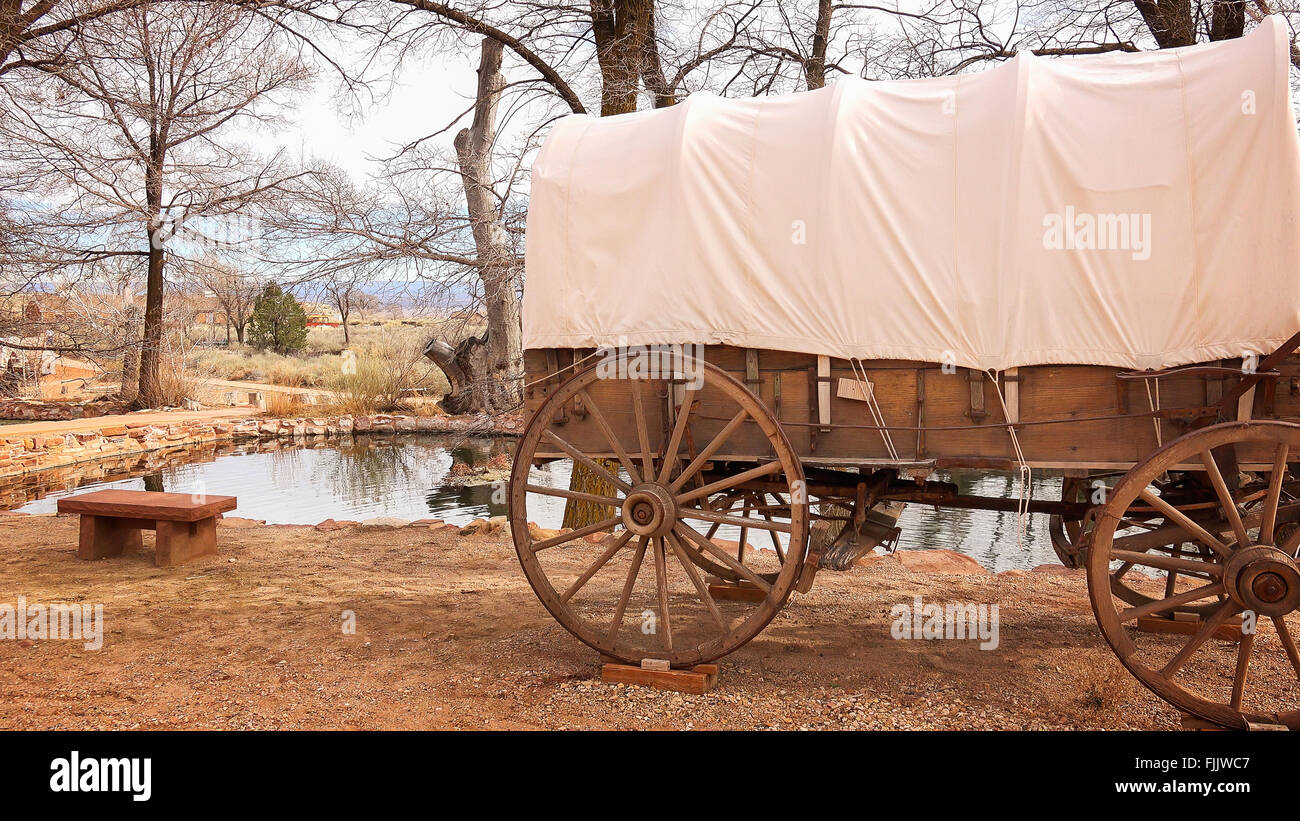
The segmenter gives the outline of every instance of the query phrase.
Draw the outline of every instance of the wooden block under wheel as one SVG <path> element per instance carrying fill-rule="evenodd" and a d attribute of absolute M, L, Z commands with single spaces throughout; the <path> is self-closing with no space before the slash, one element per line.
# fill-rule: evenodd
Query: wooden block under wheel
<path fill-rule="evenodd" d="M 602 667 L 601 681 L 605 683 L 615 683 L 634 684 L 665 690 L 695 694 L 704 694 L 716 687 L 719 667 L 715 664 L 700 664 L 689 670 L 651 670 L 629 665 L 614 663 L 605 663 Z"/>

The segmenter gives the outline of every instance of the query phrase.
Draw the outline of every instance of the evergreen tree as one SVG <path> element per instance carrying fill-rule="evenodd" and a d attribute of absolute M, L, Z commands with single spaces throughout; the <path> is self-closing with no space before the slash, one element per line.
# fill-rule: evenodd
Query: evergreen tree
<path fill-rule="evenodd" d="M 260 349 L 269 349 L 282 354 L 300 349 L 305 345 L 307 336 L 305 312 L 293 295 L 274 284 L 268 284 L 255 300 L 248 327 L 248 337 L 251 345 Z"/>

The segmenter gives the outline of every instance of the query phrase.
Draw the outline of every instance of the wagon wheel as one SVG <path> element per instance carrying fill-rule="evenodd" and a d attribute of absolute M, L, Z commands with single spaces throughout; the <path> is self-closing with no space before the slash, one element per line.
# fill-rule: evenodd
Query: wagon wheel
<path fill-rule="evenodd" d="M 1284 725 L 1300 730 L 1300 657 L 1295 638 L 1300 629 L 1300 571 L 1295 560 L 1300 538 L 1281 525 L 1295 521 L 1300 507 L 1287 488 L 1287 465 L 1300 457 L 1300 425 L 1278 422 L 1226 423 L 1189 433 L 1164 447 L 1133 468 L 1114 489 L 1099 516 L 1088 557 L 1088 584 L 1093 609 L 1104 636 L 1123 664 L 1150 690 L 1184 711 L 1224 726 L 1243 728 L 1249 723 Z M 1247 445 L 1270 465 L 1262 499 L 1243 511 L 1239 499 L 1256 494 L 1232 489 L 1237 476 L 1224 477 L 1212 454 Z M 1201 463 L 1217 500 L 1209 509 L 1201 503 L 1171 504 L 1151 489 L 1152 483 L 1171 467 Z M 1115 574 L 1137 566 L 1165 573 L 1164 590 L 1137 606 L 1123 600 L 1115 586 Z M 1183 632 L 1147 632 L 1130 630 L 1143 616 L 1159 616 L 1195 604 L 1203 615 Z M 1136 507 L 1159 509 L 1167 523 L 1153 531 L 1131 532 L 1125 517 Z M 1246 628 L 1236 641 L 1221 640 L 1244 614 Z"/>
<path fill-rule="evenodd" d="M 1096 505 L 1080 520 L 1066 520 L 1054 515 L 1049 522 L 1049 533 L 1058 556 L 1064 565 L 1073 569 L 1086 567 L 1088 546 L 1102 505 Z M 1189 480 L 1187 472 L 1160 476 L 1150 484 L 1162 498 L 1175 500 L 1182 511 L 1195 511 L 1217 507 L 1215 499 L 1213 491 L 1201 488 Z M 1145 605 L 1157 599 L 1132 583 L 1137 580 L 1130 576 L 1133 566 L 1126 564 L 1112 573 L 1111 586 L 1114 594 L 1129 605 Z M 1130 506 L 1125 521 L 1128 526 L 1154 531 L 1170 527 L 1170 522 L 1155 509 L 1145 504 Z M 1084 480 L 1067 478 L 1063 483 L 1062 501 L 1082 501 L 1088 494 L 1089 489 Z M 1176 606 L 1172 612 L 1198 614 L 1214 609 L 1216 602 L 1195 602 Z M 1181 549 L 1200 552 L 1208 549 L 1204 545 L 1190 544 Z M 1146 551 L 1149 547 L 1138 543 L 1125 548 Z"/>
<path fill-rule="evenodd" d="M 755 518 L 768 522 L 791 519 L 790 503 L 783 494 L 762 490 L 741 490 L 712 495 L 701 501 L 701 507 L 739 518 Z M 702 570 L 727 582 L 742 584 L 747 580 L 730 566 L 716 561 L 708 552 L 692 550 L 687 557 Z M 750 533 L 751 527 L 747 524 L 731 523 L 740 528 L 736 552 L 736 559 L 743 564 L 747 552 L 753 548 L 750 543 L 753 537 Z M 787 563 L 787 547 L 777 530 L 767 530 L 772 552 L 776 555 L 779 566 Z M 715 522 L 709 524 L 704 538 L 712 540 L 723 523 Z M 780 571 L 757 571 L 757 575 L 769 582 L 775 581 Z M 759 545 L 762 546 L 763 537 L 758 535 Z"/>
<path fill-rule="evenodd" d="M 1085 554 L 1086 548 L 1082 538 L 1086 529 L 1091 525 L 1090 515 L 1080 519 L 1067 519 L 1059 515 L 1054 514 L 1049 517 L 1049 534 L 1055 553 L 1065 568 L 1076 569 L 1083 567 L 1086 560 Z M 1087 492 L 1087 484 L 1085 480 L 1073 477 L 1064 477 L 1062 486 L 1061 502 L 1080 502 Z"/>
<path fill-rule="evenodd" d="M 603 363 L 578 374 L 558 388 L 535 413 L 519 443 L 511 478 L 509 519 L 518 556 L 531 586 L 549 612 L 573 635 L 604 655 L 634 665 L 646 658 L 666 659 L 676 668 L 711 661 L 735 650 L 756 636 L 784 605 L 800 572 L 807 547 L 807 516 L 802 467 L 785 435 L 766 407 L 739 382 L 711 364 L 685 359 L 680 371 L 695 378 L 682 390 L 666 379 L 631 378 L 632 368 Z M 531 468 L 539 451 L 564 454 L 602 475 L 616 488 L 612 496 L 583 494 L 530 481 Z M 528 524 L 547 495 L 607 505 L 609 516 L 593 525 L 557 534 L 539 533 Z M 733 515 L 713 509 L 706 500 L 732 495 L 748 499 L 741 486 L 760 479 L 792 500 L 765 511 L 772 517 Z M 771 550 L 752 549 L 735 556 L 705 537 L 714 524 L 776 533 L 784 543 L 781 559 Z M 766 455 L 720 478 L 700 479 L 699 472 L 729 444 L 741 453 Z M 723 578 L 742 580 L 759 591 L 748 600 L 713 598 L 700 568 L 716 569 Z M 588 441 L 566 430 L 561 410 L 576 399 L 590 415 Z M 621 466 L 616 475 L 593 461 L 611 455 Z M 582 537 L 612 531 L 597 545 Z M 668 398 L 680 393 L 681 399 L 669 414 Z"/>

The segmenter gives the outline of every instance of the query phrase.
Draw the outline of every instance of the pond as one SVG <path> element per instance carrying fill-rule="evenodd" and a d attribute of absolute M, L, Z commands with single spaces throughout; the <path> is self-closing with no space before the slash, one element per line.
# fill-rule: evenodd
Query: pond
<path fill-rule="evenodd" d="M 457 525 L 507 512 L 502 484 L 491 483 L 501 472 L 459 479 L 453 474 L 482 470 L 496 456 L 498 465 L 513 454 L 514 440 L 434 436 L 374 437 L 358 436 L 344 444 L 333 443 L 310 447 L 282 445 L 276 441 L 242 445 L 222 444 L 45 471 L 0 483 L 0 506 L 31 513 L 54 512 L 59 497 L 101 488 L 146 489 L 238 496 L 240 505 L 234 515 L 278 524 L 315 524 L 327 519 L 358 520 L 387 516 L 407 519 L 438 518 Z M 903 532 L 900 549 L 948 548 L 969 555 L 994 572 L 1057 562 L 1048 536 L 1045 516 L 1032 516 L 1022 545 L 1017 546 L 1017 515 L 1009 513 L 941 509 L 909 504 L 898 523 Z M 1015 497 L 1018 481 L 1010 475 L 957 470 L 934 478 L 955 482 L 963 493 Z M 544 505 L 529 516 L 545 527 L 558 527 L 563 514 L 564 499 L 534 494 L 529 500 Z M 567 460 L 534 470 L 531 483 L 567 488 L 569 479 Z M 1059 499 L 1061 477 L 1035 474 L 1035 498 Z M 716 535 L 735 540 L 739 534 L 734 528 L 723 527 Z M 452 471 L 455 463 L 472 468 Z"/>

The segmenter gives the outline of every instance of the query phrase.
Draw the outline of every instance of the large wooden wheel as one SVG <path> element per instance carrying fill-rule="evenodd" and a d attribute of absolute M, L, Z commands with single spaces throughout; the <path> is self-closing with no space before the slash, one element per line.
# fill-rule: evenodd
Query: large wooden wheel
<path fill-rule="evenodd" d="M 1088 584 L 1093 609 L 1104 636 L 1121 661 L 1143 684 L 1179 709 L 1229 728 L 1266 723 L 1300 729 L 1300 660 L 1295 638 L 1300 629 L 1300 572 L 1296 559 L 1300 536 L 1291 525 L 1300 513 L 1293 470 L 1300 455 L 1300 425 L 1277 422 L 1224 423 L 1183 435 L 1137 465 L 1114 487 L 1098 517 L 1088 553 Z M 1213 500 L 1208 504 L 1184 487 L 1156 486 L 1173 469 L 1199 465 Z M 1239 476 L 1236 466 L 1243 458 L 1266 469 Z M 1146 591 L 1137 604 L 1129 594 L 1137 588 Z M 1162 516 L 1153 527 L 1151 510 Z M 1191 618 L 1171 619 L 1178 610 Z M 1134 570 L 1146 571 L 1140 583 Z"/>
<path fill-rule="evenodd" d="M 1090 515 L 1080 519 L 1067 519 L 1062 516 L 1054 514 L 1049 517 L 1048 532 L 1056 555 L 1064 566 L 1071 569 L 1080 569 L 1086 560 L 1086 546 L 1083 542 L 1082 536 L 1092 523 Z M 1061 502 L 1080 502 L 1088 490 L 1086 480 L 1074 477 L 1065 477 L 1062 483 Z"/>
<path fill-rule="evenodd" d="M 606 656 L 634 665 L 653 657 L 684 667 L 717 659 L 747 643 L 767 625 L 788 599 L 800 572 L 807 547 L 807 505 L 801 464 L 775 418 L 743 385 L 712 364 L 687 359 L 680 368 L 692 381 L 629 377 L 636 369 L 602 363 L 562 384 L 533 415 L 518 446 L 511 479 L 509 519 L 518 556 L 530 584 L 548 611 L 574 636 Z M 541 482 L 534 464 L 558 457 L 585 465 L 616 488 L 610 496 L 580 493 Z M 609 515 L 592 525 L 552 535 L 538 519 L 556 498 L 584 500 L 604 507 Z M 747 595 L 713 597 L 709 583 L 740 582 Z M 739 529 L 738 547 L 727 550 L 713 538 L 718 528 Z M 771 534 L 772 549 L 760 549 L 748 536 Z M 620 467 L 610 472 L 595 460 L 614 458 Z M 573 408 L 581 408 L 583 423 L 575 425 Z"/>

